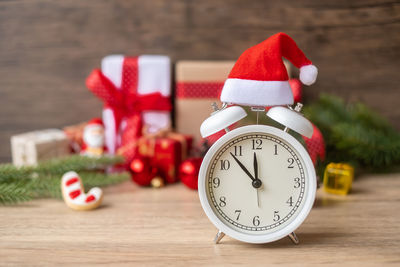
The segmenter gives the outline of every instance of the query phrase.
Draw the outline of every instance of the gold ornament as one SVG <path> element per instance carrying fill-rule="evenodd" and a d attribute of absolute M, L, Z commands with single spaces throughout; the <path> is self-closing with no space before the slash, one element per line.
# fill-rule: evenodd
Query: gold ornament
<path fill-rule="evenodd" d="M 151 186 L 155 188 L 160 188 L 165 186 L 164 181 L 161 177 L 158 176 L 154 177 L 151 181 Z"/>

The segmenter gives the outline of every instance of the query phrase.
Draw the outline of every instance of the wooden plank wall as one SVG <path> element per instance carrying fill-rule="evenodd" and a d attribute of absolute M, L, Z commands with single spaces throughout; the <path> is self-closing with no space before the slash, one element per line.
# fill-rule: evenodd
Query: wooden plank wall
<path fill-rule="evenodd" d="M 283 31 L 291 35 L 319 68 L 320 72 L 318 83 L 305 91 L 307 100 L 315 98 L 320 92 L 332 92 L 351 100 L 360 100 L 379 111 L 400 129 L 399 89 L 400 35 L 400 2 L 387 0 L 364 0 L 356 1 L 342 0 L 330 1 L 308 0 L 285 1 L 259 0 L 249 1 L 241 0 L 168 0 L 133 0 L 129 1 L 93 0 L 84 1 L 72 0 L 57 1 L 45 0 L 2 0 L 0 7 L 0 161 L 10 161 L 10 150 L 9 139 L 12 134 L 49 127 L 59 127 L 91 118 L 100 114 L 101 103 L 85 89 L 84 80 L 92 68 L 98 67 L 102 56 L 112 53 L 136 54 L 159 53 L 170 55 L 174 61 L 181 59 L 236 59 L 243 50 L 263 40 L 273 33 Z"/>

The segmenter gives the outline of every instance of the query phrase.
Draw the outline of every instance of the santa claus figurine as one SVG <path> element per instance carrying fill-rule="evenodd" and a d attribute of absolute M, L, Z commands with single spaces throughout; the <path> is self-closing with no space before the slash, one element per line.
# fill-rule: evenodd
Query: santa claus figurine
<path fill-rule="evenodd" d="M 83 144 L 81 154 L 94 157 L 101 157 L 106 150 L 105 146 L 104 127 L 102 120 L 98 118 L 95 118 L 88 122 L 88 123 L 85 127 L 83 133 Z"/>

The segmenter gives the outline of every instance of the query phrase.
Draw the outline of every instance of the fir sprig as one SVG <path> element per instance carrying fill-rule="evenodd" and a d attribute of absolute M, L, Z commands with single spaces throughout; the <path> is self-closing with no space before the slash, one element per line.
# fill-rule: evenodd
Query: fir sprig
<path fill-rule="evenodd" d="M 124 161 L 123 157 L 119 156 L 106 156 L 95 158 L 97 157 L 89 157 L 83 156 L 76 155 L 65 158 L 55 159 L 41 163 L 35 168 L 31 171 L 38 173 L 44 173 L 63 174 L 68 171 L 73 170 L 79 172 L 85 170 L 99 170 L 103 169 L 108 166 L 122 163 Z"/>
<path fill-rule="evenodd" d="M 344 162 L 350 162 L 365 169 L 380 171 L 400 165 L 400 135 L 386 120 L 376 113 L 371 110 L 361 103 L 347 104 L 340 98 L 330 95 L 323 94 L 317 102 L 305 107 L 304 111 L 306 115 L 322 132 L 326 143 L 327 151 L 327 158 L 325 162 L 337 161 Z"/>
<path fill-rule="evenodd" d="M 124 159 L 118 156 L 106 156 L 98 158 L 93 158 L 82 156 L 71 156 L 66 158 L 56 159 L 41 163 L 37 166 L 21 167 L 16 167 L 10 164 L 0 164 L 0 204 L 9 204 L 26 201 L 37 198 L 61 198 L 60 181 L 62 175 L 68 171 L 73 170 L 79 173 L 86 190 L 96 186 L 101 187 L 122 182 L 130 178 L 128 173 L 122 173 L 108 174 L 104 172 L 105 168 L 112 165 L 122 163 Z"/>
<path fill-rule="evenodd" d="M 0 183 L 0 204 L 11 204 L 19 202 L 28 201 L 32 199 L 26 186 L 26 182 L 21 182 L 19 183 Z"/>

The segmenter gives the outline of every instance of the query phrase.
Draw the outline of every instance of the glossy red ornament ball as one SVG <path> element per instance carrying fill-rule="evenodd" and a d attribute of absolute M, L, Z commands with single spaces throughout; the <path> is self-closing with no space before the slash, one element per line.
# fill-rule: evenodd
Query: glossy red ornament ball
<path fill-rule="evenodd" d="M 132 180 L 139 185 L 144 186 L 148 186 L 151 184 L 151 180 L 157 175 L 157 169 L 153 167 L 152 166 L 151 168 L 150 159 L 146 157 L 137 156 L 135 157 L 134 157 L 130 164 L 130 169 Z"/>
<path fill-rule="evenodd" d="M 303 136 L 303 138 L 306 144 L 307 150 L 315 166 L 317 164 L 317 160 L 320 159 L 322 162 L 325 158 L 325 154 L 326 154 L 325 148 L 325 144 L 323 136 L 319 129 L 314 125 L 313 126 L 313 134 L 311 138 L 306 138 L 308 137 Z"/>
<path fill-rule="evenodd" d="M 182 162 L 179 169 L 179 177 L 183 184 L 184 184 L 191 189 L 196 190 L 198 189 L 198 177 L 200 166 L 202 162 L 203 158 L 191 158 Z"/>
<path fill-rule="evenodd" d="M 302 100 L 302 82 L 301 84 L 300 80 L 294 78 L 289 80 L 289 84 L 292 90 L 293 95 L 295 103 L 303 101 Z"/>
<path fill-rule="evenodd" d="M 136 173 L 140 173 L 143 172 L 145 165 L 144 167 L 145 163 L 144 160 L 139 158 L 134 158 L 136 159 L 133 159 L 130 165 L 132 171 Z"/>

